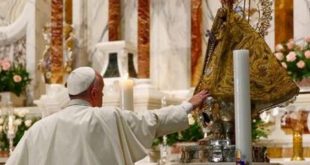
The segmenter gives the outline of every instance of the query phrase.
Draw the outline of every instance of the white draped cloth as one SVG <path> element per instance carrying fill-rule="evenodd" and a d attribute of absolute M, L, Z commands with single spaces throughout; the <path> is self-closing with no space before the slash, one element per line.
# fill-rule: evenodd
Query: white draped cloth
<path fill-rule="evenodd" d="M 91 107 L 86 101 L 75 99 L 77 100 L 71 100 L 69 105 L 65 109 L 39 121 L 28 130 L 23 137 L 7 162 L 7 165 L 104 165 L 130 165 L 146 156 L 145 148 L 150 148 L 154 137 L 156 137 L 182 130 L 188 127 L 187 113 L 191 110 L 192 104 L 186 103 L 176 106 L 171 106 L 158 110 L 146 111 L 143 113 L 138 113 L 122 110 L 115 108 L 97 108 Z"/>

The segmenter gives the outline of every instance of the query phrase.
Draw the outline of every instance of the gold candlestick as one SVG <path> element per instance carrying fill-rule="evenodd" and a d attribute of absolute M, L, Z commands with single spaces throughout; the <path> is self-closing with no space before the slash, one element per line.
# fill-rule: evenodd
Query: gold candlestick
<path fill-rule="evenodd" d="M 292 128 L 293 132 L 293 154 L 291 160 L 296 161 L 300 161 L 304 160 L 303 153 L 303 125 L 299 120 L 296 124 L 296 125 L 297 126 Z"/>

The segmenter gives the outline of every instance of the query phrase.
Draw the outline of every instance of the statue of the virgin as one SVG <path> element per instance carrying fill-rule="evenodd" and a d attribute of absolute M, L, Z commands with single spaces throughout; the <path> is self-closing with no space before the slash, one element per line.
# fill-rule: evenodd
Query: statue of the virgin
<path fill-rule="evenodd" d="M 196 93 L 204 89 L 208 89 L 210 93 L 215 100 L 227 102 L 233 102 L 234 97 L 233 64 L 233 50 L 240 49 L 248 49 L 250 53 L 250 84 L 251 108 L 253 113 L 268 109 L 290 100 L 298 94 L 299 89 L 291 78 L 277 60 L 261 35 L 255 31 L 247 21 L 233 10 L 233 5 L 236 0 L 221 0 L 222 6 L 217 12 L 211 31 L 209 34 L 209 38 L 203 71 L 195 91 Z"/>

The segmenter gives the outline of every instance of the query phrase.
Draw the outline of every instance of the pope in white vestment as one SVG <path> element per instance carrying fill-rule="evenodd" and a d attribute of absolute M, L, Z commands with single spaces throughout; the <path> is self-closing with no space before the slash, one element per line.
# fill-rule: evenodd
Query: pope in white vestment
<path fill-rule="evenodd" d="M 112 108 L 93 107 L 88 101 L 81 99 L 72 99 L 66 108 L 35 123 L 25 134 L 17 146 L 7 162 L 7 165 L 130 165 L 146 156 L 145 148 L 150 148 L 154 137 L 160 136 L 182 130 L 188 127 L 188 122 L 187 115 L 193 107 L 193 103 L 186 102 L 177 106 L 171 106 L 157 110 L 147 111 L 140 113 Z M 68 88 L 70 94 L 70 85 Z M 206 98 L 206 94 L 202 97 Z"/>
<path fill-rule="evenodd" d="M 159 110 L 149 111 L 139 114 L 129 111 L 114 109 L 93 108 L 86 102 L 82 100 L 71 100 L 69 106 L 63 110 L 38 122 L 25 134 L 7 163 L 9 165 L 100 165 L 104 164 L 109 165 L 130 165 L 146 156 L 144 149 L 150 147 L 154 137 L 174 132 L 188 127 L 187 116 L 187 111 L 191 108 L 192 104 L 186 103 L 179 106 L 172 106 Z"/>

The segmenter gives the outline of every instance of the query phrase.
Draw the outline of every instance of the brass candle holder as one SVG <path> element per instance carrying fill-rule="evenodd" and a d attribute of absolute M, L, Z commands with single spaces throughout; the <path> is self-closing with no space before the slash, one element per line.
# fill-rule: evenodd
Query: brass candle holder
<path fill-rule="evenodd" d="M 303 156 L 303 125 L 300 121 L 297 121 L 296 126 L 294 127 L 292 127 L 293 135 L 292 133 L 293 139 L 293 154 L 291 160 L 294 161 L 301 161 L 305 160 Z"/>

